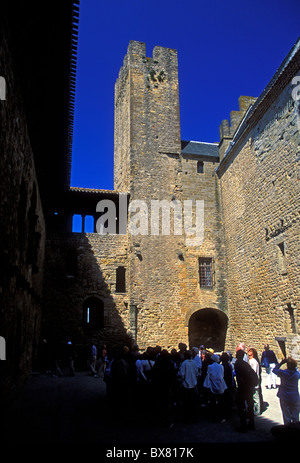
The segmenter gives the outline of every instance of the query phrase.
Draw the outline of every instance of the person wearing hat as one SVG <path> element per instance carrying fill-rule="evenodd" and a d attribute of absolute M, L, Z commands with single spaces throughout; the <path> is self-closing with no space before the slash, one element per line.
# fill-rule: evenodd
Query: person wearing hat
<path fill-rule="evenodd" d="M 212 412 L 215 419 L 224 419 L 224 412 L 223 414 L 224 406 L 223 400 L 224 396 L 224 392 L 227 388 L 224 378 L 224 367 L 219 362 L 219 356 L 214 353 L 210 356 L 212 363 L 208 365 L 207 372 L 204 382 L 203 386 L 208 390 L 209 401 Z"/>
<path fill-rule="evenodd" d="M 209 348 L 205 350 L 207 351 L 206 352 L 210 355 L 214 354 L 214 349 L 210 348 Z"/>

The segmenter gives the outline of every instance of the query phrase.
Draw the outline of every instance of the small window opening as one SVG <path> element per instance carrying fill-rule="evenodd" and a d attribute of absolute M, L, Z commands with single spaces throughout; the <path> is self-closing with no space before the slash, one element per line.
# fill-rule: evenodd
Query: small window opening
<path fill-rule="evenodd" d="M 126 268 L 122 266 L 119 266 L 116 270 L 116 292 L 126 292 L 126 277 L 125 279 L 126 272 Z"/>
<path fill-rule="evenodd" d="M 281 242 L 277 244 L 277 253 L 279 269 L 280 273 L 283 275 L 287 273 L 286 253 L 286 249 L 285 242 Z"/>
<path fill-rule="evenodd" d="M 65 257 L 66 265 L 66 273 L 68 277 L 75 277 L 77 274 L 77 253 L 75 249 L 69 249 L 66 253 L 66 259 Z"/>
<path fill-rule="evenodd" d="M 202 161 L 198 161 L 197 164 L 197 173 L 201 173 L 200 174 L 204 173 L 204 162 Z"/>
<path fill-rule="evenodd" d="M 75 214 L 73 215 L 72 226 L 72 232 L 76 232 L 81 233 L 82 231 L 82 216 L 79 214 Z"/>
<path fill-rule="evenodd" d="M 199 258 L 199 279 L 200 287 L 203 288 L 212 288 L 213 286 L 213 273 L 212 258 Z"/>
<path fill-rule="evenodd" d="M 84 328 L 90 330 L 98 330 L 104 328 L 104 306 L 103 301 L 95 297 L 90 297 L 84 302 L 83 307 L 83 320 Z"/>
<path fill-rule="evenodd" d="M 291 329 L 293 334 L 297 334 L 297 328 L 295 316 L 294 311 L 296 307 L 294 306 L 290 303 L 287 304 L 287 309 L 286 309 L 288 312 L 290 317 Z"/>
<path fill-rule="evenodd" d="M 85 218 L 85 233 L 94 233 L 94 217 L 89 215 L 86 215 Z"/>

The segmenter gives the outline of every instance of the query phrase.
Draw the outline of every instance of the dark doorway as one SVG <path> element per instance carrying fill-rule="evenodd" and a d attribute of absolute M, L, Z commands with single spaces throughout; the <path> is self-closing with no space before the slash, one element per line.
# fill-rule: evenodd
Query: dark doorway
<path fill-rule="evenodd" d="M 208 348 L 212 348 L 216 351 L 224 351 L 228 319 L 226 314 L 220 310 L 209 308 L 197 310 L 190 318 L 189 323 L 189 344 L 190 348 L 194 347 L 198 347 L 202 344 Z"/>

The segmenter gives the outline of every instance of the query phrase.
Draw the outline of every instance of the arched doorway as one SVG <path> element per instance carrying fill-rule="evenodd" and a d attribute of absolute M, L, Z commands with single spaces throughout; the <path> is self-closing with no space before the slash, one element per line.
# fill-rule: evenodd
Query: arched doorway
<path fill-rule="evenodd" d="M 202 344 L 207 348 L 211 347 L 216 351 L 220 351 L 224 350 L 228 320 L 228 318 L 226 314 L 220 310 L 211 308 L 205 308 L 197 311 L 192 314 L 189 320 L 188 330 L 189 336 L 189 347 L 198 347 Z"/>

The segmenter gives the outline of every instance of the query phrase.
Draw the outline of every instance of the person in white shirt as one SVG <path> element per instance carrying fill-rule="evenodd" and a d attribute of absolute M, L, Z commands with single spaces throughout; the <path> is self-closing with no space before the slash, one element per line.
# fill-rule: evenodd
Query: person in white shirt
<path fill-rule="evenodd" d="M 193 347 L 192 350 L 192 355 L 193 361 L 197 364 L 199 372 L 199 376 L 201 372 L 202 361 L 201 358 L 199 354 L 199 349 L 197 347 Z"/>
<path fill-rule="evenodd" d="M 197 383 L 199 372 L 197 364 L 193 361 L 192 357 L 192 353 L 189 349 L 185 354 L 185 359 L 181 365 L 178 375 L 182 380 L 183 392 L 183 397 L 185 416 L 188 421 L 195 421 L 197 417 L 196 413 L 197 409 L 195 402 L 197 398 L 198 394 Z"/>
<path fill-rule="evenodd" d="M 216 353 L 210 356 L 210 357 L 213 362 L 209 366 L 208 364 L 207 373 L 203 385 L 208 391 L 209 403 L 214 420 L 219 420 L 224 421 L 224 392 L 227 388 L 224 378 L 224 367 L 219 362 L 219 357 Z"/>
<path fill-rule="evenodd" d="M 254 391 L 253 397 L 254 403 L 254 414 L 255 416 L 260 415 L 261 411 L 261 407 L 260 390 L 259 391 L 261 381 L 260 368 L 259 362 L 257 360 L 257 353 L 256 349 L 252 348 L 249 348 L 248 353 L 248 362 L 251 367 L 255 372 L 256 373 L 258 378 L 259 378 L 259 382 L 257 386 L 255 386 Z"/>

